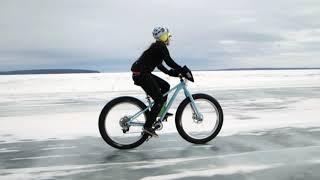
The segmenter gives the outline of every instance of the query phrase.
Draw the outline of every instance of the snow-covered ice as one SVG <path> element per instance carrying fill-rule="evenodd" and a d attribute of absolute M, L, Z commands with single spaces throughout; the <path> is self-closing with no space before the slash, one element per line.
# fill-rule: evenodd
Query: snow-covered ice
<path fill-rule="evenodd" d="M 145 100 L 143 91 L 133 84 L 129 73 L 101 73 L 97 74 L 40 75 L 0 76 L 0 112 L 1 132 L 11 136 L 4 136 L 1 141 L 9 141 L 23 139 L 71 138 L 85 136 L 100 136 L 97 130 L 97 121 L 101 109 L 109 100 L 122 95 L 130 95 Z M 300 70 L 290 71 L 285 71 L 204 71 L 194 72 L 196 82 L 187 84 L 191 91 L 195 93 L 200 92 L 208 93 L 219 100 L 224 110 L 225 122 L 221 135 L 227 135 L 247 131 L 285 127 L 313 127 L 319 125 L 317 116 L 320 104 L 316 94 L 311 97 L 308 93 L 317 93 L 316 89 L 310 92 L 310 88 L 320 88 L 320 70 Z M 169 121 L 161 133 L 176 132 L 173 121 Z M 159 74 L 173 86 L 178 83 L 178 79 Z M 299 95 L 281 96 L 281 94 L 292 93 L 292 89 L 297 89 Z M 278 96 L 272 96 L 273 91 L 279 91 Z M 177 100 L 172 108 L 176 108 L 179 102 Z M 178 100 L 181 101 L 183 97 L 181 93 Z M 259 107 L 260 103 L 266 106 Z M 248 92 L 253 94 L 244 94 Z"/>
<path fill-rule="evenodd" d="M 145 102 L 143 91 L 132 83 L 130 73 L 69 74 L 65 75 L 24 75 L 0 76 L 0 179 L 84 179 L 88 178 L 99 179 L 103 176 L 107 179 L 185 179 L 223 177 L 230 179 L 319 179 L 320 175 L 315 169 L 320 168 L 320 123 L 319 119 L 320 99 L 320 70 L 287 70 L 283 71 L 203 71 L 193 72 L 195 79 L 195 83 L 188 83 L 188 87 L 192 93 L 207 93 L 215 97 L 220 103 L 224 111 L 224 122 L 223 127 L 218 137 L 208 144 L 201 146 L 195 146 L 186 142 L 177 135 L 173 118 L 169 119 L 160 133 L 160 139 L 152 139 L 136 149 L 125 151 L 116 151 L 101 140 L 98 129 L 98 117 L 101 110 L 108 101 L 118 96 L 127 95 L 137 97 Z M 173 86 L 178 83 L 178 79 L 156 73 Z M 182 92 L 170 111 L 175 112 L 178 105 L 184 98 Z"/>

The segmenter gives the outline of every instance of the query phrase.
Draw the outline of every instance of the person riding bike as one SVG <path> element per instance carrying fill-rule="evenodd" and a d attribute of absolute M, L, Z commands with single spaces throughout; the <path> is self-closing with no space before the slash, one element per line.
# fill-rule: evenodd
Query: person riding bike
<path fill-rule="evenodd" d="M 151 109 L 148 115 L 143 131 L 148 134 L 155 137 L 159 136 L 155 133 L 155 129 L 152 126 L 160 112 L 164 109 L 167 100 L 167 96 L 163 96 L 163 94 L 169 91 L 170 87 L 169 83 L 157 76 L 152 74 L 153 70 L 157 67 L 162 72 L 171 76 L 176 77 L 182 72 L 182 67 L 176 63 L 174 61 L 170 56 L 167 46 L 170 45 L 171 35 L 167 27 L 154 27 L 152 34 L 156 41 L 151 44 L 149 48 L 145 50 L 139 58 L 133 64 L 131 68 L 132 74 L 132 78 L 135 85 L 139 86 L 154 100 L 154 104 Z M 164 62 L 173 69 L 168 70 L 162 63 Z M 172 115 L 171 113 L 167 113 L 166 116 Z"/>

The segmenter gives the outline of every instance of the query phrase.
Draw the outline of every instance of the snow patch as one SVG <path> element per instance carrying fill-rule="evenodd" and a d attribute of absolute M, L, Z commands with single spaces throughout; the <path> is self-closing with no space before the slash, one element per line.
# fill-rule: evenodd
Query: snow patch
<path fill-rule="evenodd" d="M 21 150 L 16 150 L 4 148 L 1 148 L 0 151 L 0 153 L 9 153 L 14 152 L 18 152 Z"/>
<path fill-rule="evenodd" d="M 74 155 L 70 154 L 72 155 L 60 155 L 44 156 L 28 157 L 18 158 L 14 158 L 10 159 L 11 161 L 26 160 L 31 160 L 42 159 L 57 158 L 73 157 L 76 157 L 81 155 L 73 154 Z"/>
<path fill-rule="evenodd" d="M 314 129 L 310 129 L 309 132 L 320 132 L 320 128 L 312 128 Z"/>
<path fill-rule="evenodd" d="M 189 170 L 172 174 L 156 176 L 145 177 L 140 180 L 170 180 L 183 178 L 194 177 L 208 177 L 216 175 L 227 175 L 239 173 L 250 173 L 256 171 L 274 168 L 281 166 L 281 164 L 272 164 L 270 165 L 253 165 L 233 166 L 229 166 L 221 168 L 212 169 L 204 170 Z"/>
<path fill-rule="evenodd" d="M 39 149 L 44 151 L 51 150 L 58 150 L 71 149 L 78 148 L 75 146 L 72 146 L 68 147 L 55 147 L 47 148 Z"/>

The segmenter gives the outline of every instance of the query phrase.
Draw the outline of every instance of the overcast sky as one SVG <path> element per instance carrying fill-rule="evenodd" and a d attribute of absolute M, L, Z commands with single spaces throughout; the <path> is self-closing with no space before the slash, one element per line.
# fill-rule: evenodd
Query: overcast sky
<path fill-rule="evenodd" d="M 173 35 L 173 40 L 169 48 L 172 57 L 181 65 L 187 64 L 191 69 L 251 68 L 260 67 L 320 67 L 320 0 L 314 0 L 183 0 L 53 0 L 0 0 L 0 71 L 27 69 L 51 68 L 73 68 L 90 69 L 108 72 L 113 71 L 129 71 L 131 65 L 150 44 L 153 40 L 151 32 L 154 26 L 162 25 L 168 27 Z"/>

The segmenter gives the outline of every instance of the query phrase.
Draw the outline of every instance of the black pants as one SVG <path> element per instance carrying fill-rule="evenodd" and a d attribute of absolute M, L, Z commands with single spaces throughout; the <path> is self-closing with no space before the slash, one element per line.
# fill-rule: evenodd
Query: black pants
<path fill-rule="evenodd" d="M 156 119 L 163 105 L 166 101 L 167 100 L 167 96 L 163 96 L 163 94 L 169 91 L 170 87 L 169 83 L 168 83 L 164 80 L 150 73 L 144 73 L 146 74 L 137 75 L 133 75 L 132 77 L 134 81 L 135 84 L 142 87 L 142 88 L 154 101 L 155 102 L 151 109 L 151 111 L 148 115 L 147 121 L 146 122 L 144 126 L 146 128 L 151 128 Z"/>

